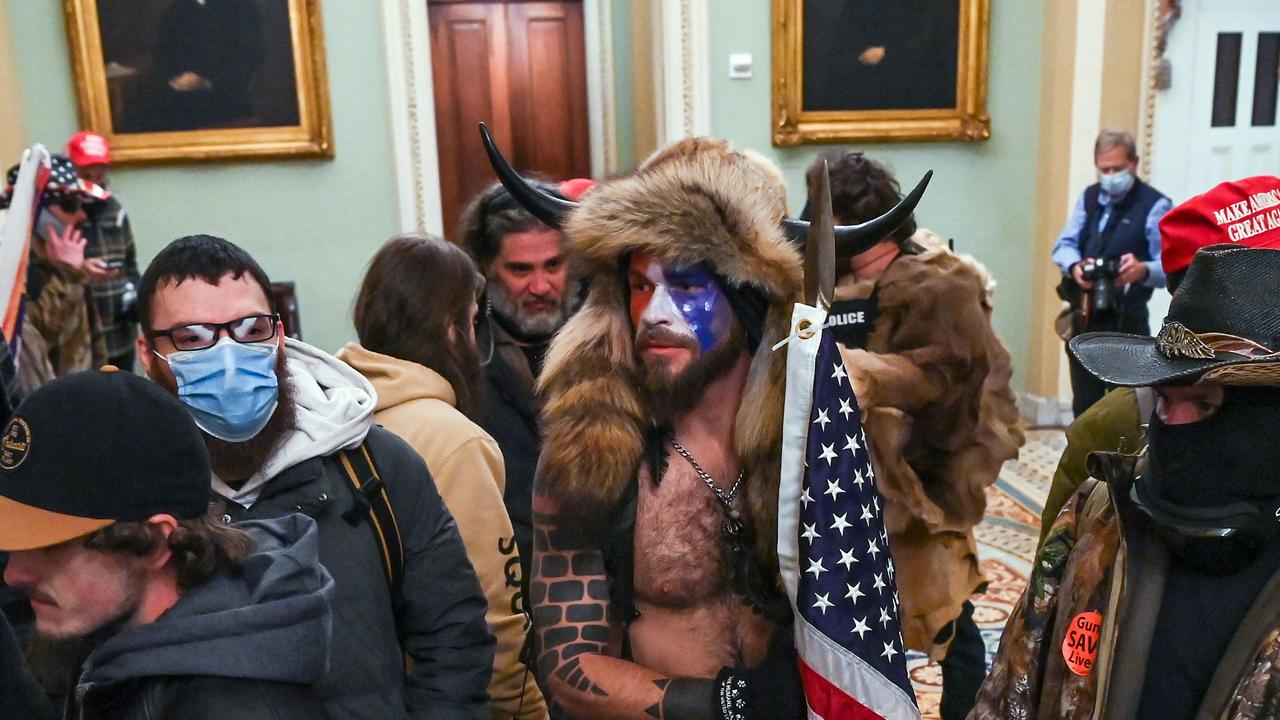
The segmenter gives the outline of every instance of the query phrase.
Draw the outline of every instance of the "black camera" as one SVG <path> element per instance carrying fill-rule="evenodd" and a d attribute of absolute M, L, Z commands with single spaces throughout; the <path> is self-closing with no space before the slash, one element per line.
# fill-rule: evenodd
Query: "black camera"
<path fill-rule="evenodd" d="M 1091 313 L 1098 314 L 1112 311 L 1117 305 L 1117 289 L 1115 281 L 1119 274 L 1119 260 L 1115 258 L 1089 258 L 1081 261 L 1081 276 L 1094 284 L 1090 293 L 1089 308 Z"/>

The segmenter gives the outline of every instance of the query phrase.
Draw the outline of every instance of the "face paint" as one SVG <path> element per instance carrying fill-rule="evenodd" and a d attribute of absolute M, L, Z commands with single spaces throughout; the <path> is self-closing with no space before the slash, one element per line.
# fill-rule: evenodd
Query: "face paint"
<path fill-rule="evenodd" d="M 708 352 L 731 326 L 732 310 L 726 298 L 709 271 L 701 265 L 684 268 L 674 268 L 641 256 L 633 260 L 631 267 L 631 291 L 632 319 L 638 333 L 646 327 L 662 327 L 669 333 L 695 340 L 702 354 Z"/>

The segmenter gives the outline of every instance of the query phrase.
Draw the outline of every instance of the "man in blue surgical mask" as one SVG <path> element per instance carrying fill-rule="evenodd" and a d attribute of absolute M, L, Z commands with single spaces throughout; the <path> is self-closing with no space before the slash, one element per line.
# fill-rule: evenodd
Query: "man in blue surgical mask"
<path fill-rule="evenodd" d="M 487 604 L 454 523 L 420 457 L 406 443 L 371 422 L 377 399 L 370 383 L 343 362 L 303 342 L 287 338 L 269 296 L 270 281 L 260 266 L 241 248 L 221 238 L 199 235 L 177 239 L 157 255 L 140 280 L 138 355 L 149 377 L 178 396 L 204 434 L 211 460 L 214 497 L 228 521 L 304 513 L 317 520 L 321 560 L 335 580 L 333 634 L 328 675 L 317 686 L 330 718 L 354 720 L 482 717 L 493 660 L 492 638 L 484 618 Z"/>
<path fill-rule="evenodd" d="M 1150 333 L 1147 305 L 1154 290 L 1167 284 L 1160 258 L 1159 220 L 1173 205 L 1168 197 L 1136 177 L 1139 161 L 1134 136 L 1127 131 L 1104 130 L 1095 142 L 1095 163 L 1099 181 L 1085 189 L 1067 221 L 1054 248 L 1052 258 L 1064 274 L 1057 293 L 1070 305 L 1069 323 L 1063 322 L 1060 330 L 1065 340 L 1080 332 L 1105 330 L 1142 334 Z M 1074 414 L 1080 416 L 1110 388 L 1087 372 L 1069 354 Z"/>

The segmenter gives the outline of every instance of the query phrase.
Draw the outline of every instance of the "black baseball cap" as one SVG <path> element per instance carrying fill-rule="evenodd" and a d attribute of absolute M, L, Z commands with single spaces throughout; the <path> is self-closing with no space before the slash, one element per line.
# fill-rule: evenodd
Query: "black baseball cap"
<path fill-rule="evenodd" d="M 43 548 L 78 538 L 120 521 L 142 521 L 161 512 L 183 520 L 201 517 L 209 508 L 211 467 L 202 435 L 181 402 L 157 384 L 111 366 L 66 376 L 41 387 L 19 406 L 0 437 L 0 552 Z"/>

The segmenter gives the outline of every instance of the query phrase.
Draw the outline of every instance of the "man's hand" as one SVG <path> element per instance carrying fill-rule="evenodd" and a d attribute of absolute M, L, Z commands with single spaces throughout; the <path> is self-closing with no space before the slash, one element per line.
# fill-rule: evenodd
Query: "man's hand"
<path fill-rule="evenodd" d="M 1137 259 L 1133 253 L 1129 253 L 1122 256 L 1120 260 L 1119 273 L 1115 281 L 1116 286 L 1122 286 L 1137 283 L 1146 279 L 1149 274 L 1149 270 L 1145 263 Z"/>
<path fill-rule="evenodd" d="M 209 82 L 198 74 L 190 71 L 186 71 L 168 80 L 168 85 L 174 90 L 181 92 L 188 92 L 209 87 Z"/>
<path fill-rule="evenodd" d="M 1072 278 L 1082 288 L 1090 291 L 1093 287 L 1093 282 L 1084 278 L 1082 269 L 1084 261 L 1083 260 L 1072 265 L 1070 270 Z"/>
<path fill-rule="evenodd" d="M 49 261 L 72 270 L 80 269 L 85 263 L 84 252 L 86 244 L 86 239 L 75 225 L 66 225 L 62 232 L 58 233 L 52 223 L 47 223 L 46 228 L 46 254 Z"/>
<path fill-rule="evenodd" d="M 107 268 L 105 259 L 99 258 L 86 258 L 82 267 L 89 279 L 91 283 L 100 283 L 114 279 L 119 276 L 120 272 L 119 268 Z"/>

